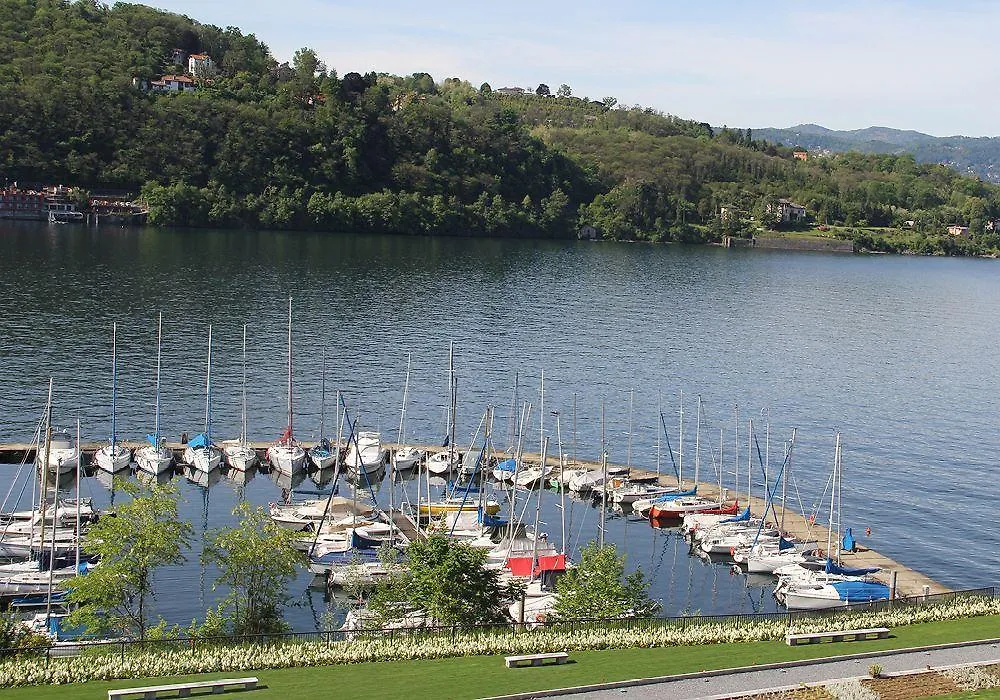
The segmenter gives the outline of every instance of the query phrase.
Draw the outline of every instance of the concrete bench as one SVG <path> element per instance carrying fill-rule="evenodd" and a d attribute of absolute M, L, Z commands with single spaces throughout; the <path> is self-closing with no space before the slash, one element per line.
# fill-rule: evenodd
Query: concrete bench
<path fill-rule="evenodd" d="M 557 664 L 565 664 L 568 660 L 568 652 L 555 652 L 553 653 L 544 653 L 505 657 L 505 663 L 507 668 L 514 668 L 525 664 L 533 666 L 539 666 L 548 661 L 552 661 Z"/>
<path fill-rule="evenodd" d="M 212 693 L 222 693 L 226 688 L 235 687 L 241 687 L 245 690 L 251 690 L 257 687 L 258 680 L 255 676 L 250 678 L 224 679 L 144 687 L 127 688 L 108 691 L 108 700 L 118 700 L 122 698 L 141 695 L 144 700 L 152 700 L 162 694 L 176 694 L 176 697 L 189 697 L 192 690 L 211 689 Z"/>
<path fill-rule="evenodd" d="M 871 628 L 867 629 L 847 630 L 811 633 L 786 634 L 786 645 L 793 646 L 803 643 L 823 642 L 828 640 L 834 642 L 851 641 L 860 641 L 870 639 L 884 639 L 888 638 L 890 630 L 886 628 Z"/>

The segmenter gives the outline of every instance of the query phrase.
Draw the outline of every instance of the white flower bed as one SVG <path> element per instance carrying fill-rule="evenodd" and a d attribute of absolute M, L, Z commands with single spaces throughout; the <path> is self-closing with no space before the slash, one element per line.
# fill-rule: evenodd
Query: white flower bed
<path fill-rule="evenodd" d="M 951 679 L 962 689 L 970 691 L 1000 687 L 1000 676 L 982 667 L 976 666 L 971 666 L 945 670 L 940 672 Z"/>
<path fill-rule="evenodd" d="M 880 700 L 880 695 L 862 685 L 860 681 L 856 679 L 828 683 L 824 688 L 828 693 L 838 700 Z"/>
<path fill-rule="evenodd" d="M 976 598 L 941 604 L 864 613 L 843 613 L 827 617 L 797 620 L 791 628 L 784 620 L 699 621 L 689 617 L 684 624 L 654 624 L 648 628 L 618 629 L 594 628 L 564 631 L 543 628 L 521 633 L 485 632 L 459 633 L 455 635 L 374 637 L 341 642 L 296 642 L 208 647 L 200 642 L 198 648 L 157 651 L 128 650 L 123 654 L 112 645 L 103 652 L 92 651 L 80 657 L 50 659 L 25 657 L 0 660 L 0 688 L 39 684 L 60 684 L 100 680 L 181 675 L 208 672 L 232 672 L 268 668 L 278 668 L 481 655 L 508 655 L 570 650 L 622 649 L 778 640 L 789 631 L 802 632 L 884 626 L 897 627 L 915 623 L 1000 614 L 1000 599 Z"/>

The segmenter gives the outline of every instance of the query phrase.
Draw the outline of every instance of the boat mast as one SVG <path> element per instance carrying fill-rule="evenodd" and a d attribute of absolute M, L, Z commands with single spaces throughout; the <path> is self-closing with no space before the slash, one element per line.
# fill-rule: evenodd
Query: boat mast
<path fill-rule="evenodd" d="M 632 452 L 633 415 L 634 399 L 634 388 L 629 391 L 629 411 L 628 426 L 627 449 L 627 467 L 630 471 L 631 466 Z"/>
<path fill-rule="evenodd" d="M 752 455 L 753 433 L 753 423 L 752 418 L 748 420 L 748 463 L 747 500 L 746 502 L 749 507 L 752 494 Z M 765 483 L 765 498 L 766 496 L 766 481 Z"/>
<path fill-rule="evenodd" d="M 154 437 L 156 450 L 159 451 L 160 447 L 159 424 L 160 426 L 160 381 L 161 359 L 162 329 L 162 312 L 160 312 L 158 319 L 157 365 L 156 376 L 155 416 L 154 423 Z"/>
<path fill-rule="evenodd" d="M 115 449 L 116 441 L 116 405 L 117 383 L 116 358 L 116 335 L 117 323 L 113 321 L 113 342 L 112 365 L 113 380 L 112 387 L 112 408 L 111 441 L 111 456 L 112 462 L 116 457 L 116 453 Z M 77 445 L 79 451 L 79 441 Z"/>
<path fill-rule="evenodd" d="M 241 439 L 241 444 L 246 447 L 247 413 L 246 386 L 246 348 L 247 326 L 245 323 L 243 329 L 243 356 L 242 379 L 242 416 Z"/>
<path fill-rule="evenodd" d="M 607 454 L 605 438 L 605 406 L 603 398 L 601 404 L 601 432 L 602 484 L 601 513 L 599 537 L 599 548 L 603 551 L 605 543 L 606 515 L 607 511 L 606 505 L 607 489 Z"/>
<path fill-rule="evenodd" d="M 322 355 L 321 393 L 321 421 L 319 438 L 321 442 L 325 436 L 325 388 L 326 366 L 326 347 L 324 344 Z"/>
<path fill-rule="evenodd" d="M 206 402 L 205 431 L 206 439 L 210 447 L 211 439 L 211 370 L 212 348 L 212 324 L 209 325 L 207 362 L 206 383 Z"/>
<path fill-rule="evenodd" d="M 536 502 L 534 525 L 534 531 L 531 569 L 529 583 L 535 579 L 534 574 L 538 556 L 538 532 L 540 521 L 540 512 L 541 494 L 544 489 L 539 487 Z M 548 442 L 548 438 L 543 438 L 540 457 L 544 465 L 547 456 Z"/>
<path fill-rule="evenodd" d="M 682 484 L 683 468 L 683 458 L 684 454 L 683 447 L 684 432 L 683 428 L 684 424 L 683 399 L 683 389 L 680 392 L 679 417 L 679 437 L 678 460 L 678 481 L 679 485 Z"/>
<path fill-rule="evenodd" d="M 740 462 L 739 453 L 740 449 L 739 438 L 739 407 L 737 402 L 734 406 L 735 439 L 734 437 L 734 458 L 735 462 L 734 473 L 734 488 L 738 497 L 738 492 L 740 487 L 739 474 Z"/>
<path fill-rule="evenodd" d="M 48 563 L 48 574 L 45 619 L 45 627 L 47 631 L 50 625 L 53 584 L 56 536 L 58 508 L 59 487 L 57 474 L 54 480 L 53 509 L 53 521 L 51 531 L 51 545 L 49 550 Z M 41 545 L 44 552 L 45 542 L 43 537 L 41 541 Z M 77 443 L 77 449 L 79 452 L 79 443 Z"/>
<path fill-rule="evenodd" d="M 830 505 L 827 551 L 827 557 L 832 560 L 832 540 L 834 521 L 834 514 L 836 499 L 838 466 L 840 457 L 840 434 L 839 431 L 836 435 L 834 466 L 832 482 Z"/>
<path fill-rule="evenodd" d="M 700 477 L 700 432 L 702 420 L 702 399 L 699 394 L 697 403 L 696 430 L 695 461 L 695 486 L 698 485 Z"/>
<path fill-rule="evenodd" d="M 785 456 L 785 465 L 782 476 L 783 477 L 782 490 L 782 511 L 779 531 L 783 534 L 785 530 L 784 528 L 785 520 L 788 476 L 792 462 L 792 455 L 795 441 L 796 429 L 793 428 L 792 437 Z"/>
<path fill-rule="evenodd" d="M 656 466 L 657 486 L 661 485 L 659 480 L 660 474 L 661 448 L 661 438 L 659 429 L 657 426 L 656 431 Z M 661 398 L 660 393 L 658 389 L 657 404 L 657 410 L 658 416 L 662 415 Z"/>
<path fill-rule="evenodd" d="M 561 437 L 561 423 L 559 410 L 552 413 L 556 418 L 556 424 L 559 470 L 559 482 L 561 521 L 561 540 L 563 553 L 567 553 L 566 535 L 567 534 L 565 492 L 566 488 L 565 477 L 565 462 Z M 543 473 L 543 485 L 545 477 Z"/>
<path fill-rule="evenodd" d="M 50 376 L 46 409 L 46 418 L 44 460 L 40 467 L 40 482 L 39 507 L 41 515 L 40 530 L 40 536 L 39 540 L 41 548 L 39 556 L 39 565 L 41 566 L 44 554 L 47 501 L 47 480 L 51 450 L 52 424 L 52 393 L 53 381 Z M 55 520 L 53 520 L 53 529 L 55 526 Z"/>
<path fill-rule="evenodd" d="M 544 417 L 545 413 L 544 408 L 544 369 L 541 369 L 540 382 L 540 399 L 539 422 L 540 453 L 544 442 Z M 544 473 L 546 464 L 543 458 L 540 462 L 540 467 L 544 475 Z"/>
<path fill-rule="evenodd" d="M 288 354 L 287 381 L 287 417 L 289 442 L 293 437 L 292 386 L 292 297 L 289 297 L 288 318 Z"/>
<path fill-rule="evenodd" d="M 76 536 L 75 559 L 75 565 L 77 574 L 79 574 L 80 558 L 81 511 L 80 492 L 81 465 L 82 459 L 82 452 L 80 448 L 80 420 L 78 414 L 77 423 L 77 439 L 76 443 L 77 447 L 76 482 Z"/>

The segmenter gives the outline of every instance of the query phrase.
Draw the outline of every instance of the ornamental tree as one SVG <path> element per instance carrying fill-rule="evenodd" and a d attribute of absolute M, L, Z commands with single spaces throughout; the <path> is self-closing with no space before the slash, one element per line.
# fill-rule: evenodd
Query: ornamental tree
<path fill-rule="evenodd" d="M 592 542 L 582 550 L 580 565 L 569 569 L 556 583 L 558 597 L 554 610 L 556 619 L 591 618 L 610 619 L 651 616 L 659 610 L 660 604 L 648 597 L 649 582 L 640 568 L 625 576 L 625 557 L 617 555 L 615 545 L 609 544 L 602 549 L 597 543 Z"/>

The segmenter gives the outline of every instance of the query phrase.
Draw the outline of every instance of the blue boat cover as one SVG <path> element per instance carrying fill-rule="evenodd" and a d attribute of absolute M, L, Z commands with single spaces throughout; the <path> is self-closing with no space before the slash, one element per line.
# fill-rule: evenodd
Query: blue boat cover
<path fill-rule="evenodd" d="M 327 438 L 323 438 L 318 444 L 311 449 L 311 453 L 320 456 L 329 456 L 331 452 L 331 443 Z"/>
<path fill-rule="evenodd" d="M 744 511 L 739 515 L 719 521 L 722 523 L 741 522 L 745 522 L 750 520 L 751 515 L 750 508 L 749 504 Z"/>
<path fill-rule="evenodd" d="M 516 471 L 516 461 L 514 458 L 510 458 L 501 462 L 496 465 L 495 470 L 506 472 L 512 472 Z"/>
<path fill-rule="evenodd" d="M 837 592 L 840 599 L 849 603 L 870 602 L 889 599 L 889 587 L 880 583 L 861 581 L 844 581 L 831 584 Z"/>
<path fill-rule="evenodd" d="M 480 508 L 479 519 L 480 523 L 485 527 L 505 527 L 509 525 L 509 520 L 505 518 L 501 518 L 484 513 Z"/>
<path fill-rule="evenodd" d="M 378 560 L 378 552 L 373 549 L 358 549 L 352 548 L 345 551 L 337 552 L 331 552 L 318 557 L 311 557 L 311 561 L 318 563 L 334 565 L 347 565 L 351 564 L 373 562 Z"/>
<path fill-rule="evenodd" d="M 475 484 L 455 484 L 452 480 L 447 483 L 449 488 L 452 492 L 467 493 L 478 493 L 480 490 L 479 486 Z"/>
<path fill-rule="evenodd" d="M 159 442 L 156 436 L 152 434 L 146 434 L 146 438 L 149 443 L 155 447 L 159 447 Z"/>
<path fill-rule="evenodd" d="M 199 433 L 188 441 L 187 445 L 192 448 L 205 448 L 210 446 L 211 442 L 207 436 L 203 433 Z"/>
<path fill-rule="evenodd" d="M 691 496 L 696 495 L 697 490 L 697 486 L 695 486 L 687 491 L 682 492 L 670 493 L 662 495 L 654 499 L 654 503 L 661 503 L 671 501 L 684 496 Z"/>
<path fill-rule="evenodd" d="M 877 567 L 871 568 L 849 568 L 836 565 L 830 558 L 827 558 L 824 570 L 827 573 L 848 576 L 862 576 L 878 572 L 881 569 Z"/>
<path fill-rule="evenodd" d="M 787 540 L 782 537 L 779 537 L 779 551 L 781 551 L 789 549 L 794 548 L 795 545 L 791 542 Z"/>

